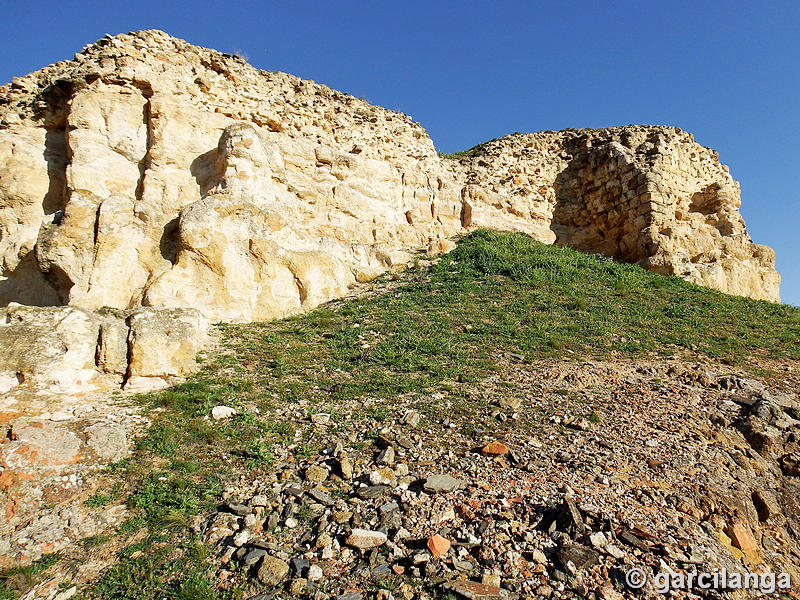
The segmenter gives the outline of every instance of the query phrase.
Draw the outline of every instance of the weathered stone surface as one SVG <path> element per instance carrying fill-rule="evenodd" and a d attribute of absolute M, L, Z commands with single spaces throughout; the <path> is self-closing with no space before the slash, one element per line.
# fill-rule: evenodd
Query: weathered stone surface
<path fill-rule="evenodd" d="M 200 312 L 192 309 L 154 309 L 142 308 L 133 312 L 128 319 L 129 327 L 128 345 L 129 349 L 128 380 L 127 385 L 136 387 L 143 378 L 152 381 L 157 378 L 167 382 L 174 378 L 184 377 L 196 369 L 195 356 L 206 344 L 209 323 Z"/>
<path fill-rule="evenodd" d="M 328 470 L 322 466 L 316 465 L 311 465 L 306 469 L 305 474 L 305 480 L 311 482 L 316 482 L 314 483 L 322 482 L 326 480 L 329 474 Z"/>
<path fill-rule="evenodd" d="M 229 418 L 235 415 L 237 411 L 232 407 L 222 405 L 212 407 L 211 414 L 212 419 L 216 420 L 220 420 Z"/>
<path fill-rule="evenodd" d="M 582 570 L 592 566 L 598 562 L 599 558 L 599 554 L 594 550 L 582 547 L 572 544 L 565 544 L 557 549 L 556 555 L 561 564 L 565 566 L 569 563 L 572 563 L 576 569 Z"/>
<path fill-rule="evenodd" d="M 263 557 L 262 561 L 257 571 L 257 577 L 260 583 L 268 587 L 274 587 L 281 583 L 289 574 L 289 565 L 284 561 L 276 557 L 267 555 Z"/>
<path fill-rule="evenodd" d="M 466 482 L 446 474 L 437 474 L 426 478 L 423 487 L 425 491 L 430 493 L 445 492 L 450 492 L 462 488 Z"/>
<path fill-rule="evenodd" d="M 440 159 L 426 131 L 408 117 L 293 76 L 256 70 L 237 57 L 194 46 L 158 31 L 144 31 L 98 40 L 75 57 L 24 77 L 25 85 L 3 87 L 0 116 L 0 302 L 123 309 L 144 305 L 196 309 L 213 321 L 269 320 L 304 311 L 345 293 L 350 285 L 407 262 L 418 249 L 434 254 L 452 249 L 451 237 L 477 226 L 523 231 L 543 241 L 598 252 L 734 294 L 778 300 L 778 278 L 771 249 L 751 243 L 738 210 L 740 189 L 714 152 L 695 143 L 690 135 L 671 127 L 627 127 L 507 136 L 483 145 L 459 160 Z M 113 332 L 104 330 L 103 363 L 109 373 L 120 369 Z"/>
<path fill-rule="evenodd" d="M 466 580 L 455 580 L 444 585 L 445 589 L 454 592 L 459 596 L 471 600 L 500 600 L 503 596 L 499 587 Z"/>
<path fill-rule="evenodd" d="M 125 430 L 122 426 L 111 424 L 98 423 L 87 428 L 87 444 L 102 461 L 113 462 L 120 460 L 127 454 L 128 446 L 128 440 Z"/>
<path fill-rule="evenodd" d="M 0 219 L 9 236 L 3 235 L 3 276 L 0 299 L 40 304 L 71 304 L 88 308 L 137 306 L 194 307 L 218 321 L 268 320 L 304 310 L 344 293 L 351 282 L 369 280 L 390 267 L 410 261 L 410 250 L 419 248 L 439 252 L 453 245 L 445 238 L 460 229 L 461 204 L 456 186 L 440 180 L 441 166 L 432 143 L 422 128 L 407 117 L 289 75 L 258 71 L 237 58 L 193 46 L 154 30 L 100 40 L 72 60 L 32 74 L 30 87 L 9 89 L 9 104 L 0 107 L 0 164 L 15 175 L 0 180 L 0 196 L 8 206 Z"/>
<path fill-rule="evenodd" d="M 13 303 L 0 310 L 0 384 L 4 393 L 19 385 L 34 385 L 54 387 L 62 392 L 76 393 L 90 384 L 101 388 L 119 384 L 124 380 L 132 387 L 161 387 L 192 372 L 196 367 L 195 356 L 206 343 L 208 322 L 199 312 L 191 309 L 165 309 L 141 308 L 131 311 L 110 311 L 94 312 L 71 306 L 57 307 L 24 306 Z"/>
<path fill-rule="evenodd" d="M 2 456 L 4 467 L 24 471 L 28 471 L 35 467 L 57 467 L 71 464 L 76 462 L 80 459 L 81 439 L 66 426 L 60 426 L 38 420 L 32 420 L 12 425 L 11 432 L 12 441 L 3 448 Z"/>
<path fill-rule="evenodd" d="M 752 564 L 760 564 L 763 560 L 757 543 L 754 538 L 753 534 L 749 528 L 744 524 L 740 522 L 736 522 L 724 531 L 731 539 L 734 546 L 739 549 Z"/>
<path fill-rule="evenodd" d="M 0 371 L 21 383 L 33 379 L 64 385 L 86 383 L 97 375 L 95 367 L 95 352 L 99 329 L 99 319 L 91 313 L 74 307 L 41 308 L 11 304 L 5 309 L 0 309 Z"/>

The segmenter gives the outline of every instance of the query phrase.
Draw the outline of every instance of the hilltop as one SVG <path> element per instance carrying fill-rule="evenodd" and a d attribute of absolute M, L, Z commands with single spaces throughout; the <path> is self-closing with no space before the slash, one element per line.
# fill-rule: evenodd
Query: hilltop
<path fill-rule="evenodd" d="M 196 46 L 156 30 L 103 37 L 74 56 L 0 87 L 0 300 L 10 327 L 0 336 L 31 351 L 0 355 L 0 388 L 27 399 L 31 386 L 154 388 L 173 382 L 194 368 L 193 354 L 204 344 L 208 323 L 266 321 L 306 312 L 410 261 L 419 250 L 432 257 L 453 249 L 453 240 L 479 227 L 523 232 L 538 240 L 600 254 L 731 294 L 778 302 L 780 280 L 771 248 L 752 243 L 739 210 L 740 188 L 713 150 L 697 144 L 690 134 L 673 127 L 633 126 L 517 134 L 488 142 L 457 158 L 440 158 L 425 129 L 408 117 L 298 77 L 255 69 L 239 57 Z M 154 361 L 143 359 L 170 337 L 170 356 Z M 61 345 L 75 351 L 55 356 L 48 348 Z"/>

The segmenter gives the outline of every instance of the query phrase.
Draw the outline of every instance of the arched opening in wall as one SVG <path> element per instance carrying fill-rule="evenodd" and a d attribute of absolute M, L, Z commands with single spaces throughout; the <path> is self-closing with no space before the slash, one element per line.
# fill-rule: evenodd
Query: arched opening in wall
<path fill-rule="evenodd" d="M 620 172 L 624 167 L 630 170 L 629 164 L 621 161 L 605 147 L 600 146 L 576 153 L 565 169 L 557 175 L 554 186 L 556 198 L 550 228 L 556 235 L 556 243 L 584 252 L 600 254 L 625 262 L 638 262 L 646 257 L 642 233 L 644 227 L 635 225 L 638 217 L 638 197 L 633 193 L 631 186 L 621 181 Z"/>

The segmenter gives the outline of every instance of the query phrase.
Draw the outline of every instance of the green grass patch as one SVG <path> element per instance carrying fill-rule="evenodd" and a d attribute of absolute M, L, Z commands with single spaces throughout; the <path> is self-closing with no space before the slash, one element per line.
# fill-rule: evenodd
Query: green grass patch
<path fill-rule="evenodd" d="M 583 355 L 606 356 L 613 353 L 634 357 L 687 351 L 738 364 L 753 356 L 800 358 L 800 310 L 788 306 L 730 296 L 696 286 L 675 277 L 662 277 L 635 266 L 539 243 L 523 235 L 482 230 L 469 236 L 452 252 L 428 270 L 412 271 L 394 293 L 325 307 L 304 316 L 268 324 L 227 326 L 224 331 L 231 346 L 247 350 L 243 368 L 264 376 L 261 383 L 279 395 L 291 397 L 311 394 L 332 402 L 369 396 L 384 398 L 428 391 L 446 381 L 477 381 L 499 365 L 498 356 L 515 352 L 529 360 L 560 355 L 567 350 Z"/>
<path fill-rule="evenodd" d="M 107 505 L 111 501 L 111 497 L 105 494 L 98 492 L 86 500 L 85 504 L 92 508 L 99 508 Z"/>
<path fill-rule="evenodd" d="M 480 154 L 488 142 L 484 142 L 465 150 L 452 153 L 448 153 L 437 151 L 438 157 L 446 159 L 459 159 L 467 157 L 471 157 Z"/>

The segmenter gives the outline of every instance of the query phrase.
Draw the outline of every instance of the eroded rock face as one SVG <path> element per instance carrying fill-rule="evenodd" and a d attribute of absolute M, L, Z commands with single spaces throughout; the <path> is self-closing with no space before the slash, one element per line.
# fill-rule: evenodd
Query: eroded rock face
<path fill-rule="evenodd" d="M 713 152 L 695 143 L 689 134 L 667 127 L 631 127 L 516 135 L 489 142 L 459 161 L 440 160 L 427 133 L 408 117 L 293 76 L 257 70 L 236 57 L 197 47 L 155 30 L 101 39 L 74 57 L 0 87 L 0 302 L 127 310 L 139 306 L 195 308 L 212 321 L 270 320 L 306 310 L 345 293 L 348 287 L 410 260 L 414 251 L 443 252 L 452 248 L 451 238 L 477 226 L 524 231 L 540 240 L 609 255 L 734 294 L 778 301 L 778 279 L 771 250 L 751 243 L 738 210 L 739 188 Z"/>
<path fill-rule="evenodd" d="M 273 319 L 304 310 L 343 294 L 351 282 L 373 278 L 394 264 L 411 260 L 410 250 L 430 247 L 434 252 L 451 247 L 448 238 L 460 230 L 461 203 L 456 186 L 440 179 L 442 167 L 428 134 L 407 117 L 286 74 L 262 72 L 231 56 L 195 47 L 155 30 L 98 41 L 71 60 L 14 81 L 4 92 L 0 116 L 0 165 L 14 176 L 0 180 L 0 196 L 8 207 L 2 218 L 3 276 L 0 301 L 125 309 L 138 306 L 196 307 L 212 320 L 241 321 Z M 37 185 L 21 185 L 26 176 Z"/>

